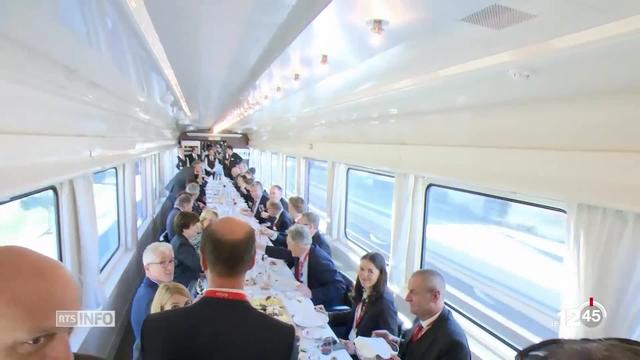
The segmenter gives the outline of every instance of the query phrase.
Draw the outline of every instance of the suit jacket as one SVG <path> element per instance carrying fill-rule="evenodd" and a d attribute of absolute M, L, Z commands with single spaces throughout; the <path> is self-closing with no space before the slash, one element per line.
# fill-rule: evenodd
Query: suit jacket
<path fill-rule="evenodd" d="M 189 165 L 189 158 L 185 156 L 185 158 L 184 159 L 179 156 L 177 156 L 177 161 L 176 168 L 179 170 L 185 167 L 188 167 Z"/>
<path fill-rule="evenodd" d="M 397 335 L 398 327 L 397 319 L 398 319 L 397 311 L 393 300 L 393 296 L 388 290 L 382 296 L 378 297 L 372 301 L 368 301 L 365 306 L 361 319 L 355 331 L 357 336 L 371 337 L 373 330 L 388 330 L 393 336 Z M 354 304 L 353 308 L 348 311 L 334 313 L 330 314 L 330 326 L 347 326 L 347 335 L 352 329 L 354 323 L 356 308 L 358 304 Z"/>
<path fill-rule="evenodd" d="M 308 286 L 312 293 L 312 301 L 316 306 L 321 304 L 327 307 L 340 305 L 344 296 L 346 290 L 346 286 L 343 279 L 337 270 L 334 261 L 324 251 L 312 245 L 310 250 L 307 268 L 307 280 Z"/>
<path fill-rule="evenodd" d="M 175 207 L 170 210 L 170 211 L 167 216 L 166 223 L 166 230 L 168 237 L 168 239 L 172 239 L 175 235 L 175 233 L 173 223 L 177 214 L 181 212 L 181 210 Z"/>
<path fill-rule="evenodd" d="M 287 231 L 292 224 L 293 226 L 293 221 L 288 212 L 282 211 L 277 219 L 273 220 L 276 221 L 270 226 L 271 230 L 277 231 L 277 237 L 271 242 L 275 245 L 281 247 L 287 247 L 286 239 L 287 235 Z"/>
<path fill-rule="evenodd" d="M 414 326 L 403 334 L 399 355 L 404 360 L 471 360 L 471 355 L 465 333 L 457 322 L 453 317 L 449 309 L 444 308 L 440 315 L 433 323 L 429 329 L 415 342 L 409 342 L 417 324 L 417 319 L 414 323 Z"/>
<path fill-rule="evenodd" d="M 225 176 L 231 179 L 232 178 L 231 173 L 231 169 L 232 169 L 243 161 L 242 157 L 236 153 L 234 151 L 229 157 L 225 157 L 225 161 L 223 165 L 223 171 Z"/>
<path fill-rule="evenodd" d="M 282 197 L 281 196 L 280 202 L 283 207 L 284 211 L 286 211 L 288 214 L 289 209 L 288 206 L 288 202 Z"/>
<path fill-rule="evenodd" d="M 145 320 L 142 330 L 142 344 L 141 348 L 143 359 L 160 360 L 184 360 L 234 359 L 251 360 L 278 359 L 298 359 L 294 340 L 295 332 L 293 327 L 258 311 L 245 301 L 204 297 L 191 306 L 152 314 Z"/>
<path fill-rule="evenodd" d="M 261 216 L 261 212 L 266 210 L 269 199 L 265 194 L 263 194 L 259 201 L 258 207 L 256 209 L 254 213 L 254 217 L 258 220 L 259 223 L 263 223 L 267 222 L 268 219 L 266 219 Z M 255 200 L 248 206 L 252 209 L 254 204 Z M 261 211 L 260 206 L 262 206 L 262 210 Z"/>
<path fill-rule="evenodd" d="M 330 247 L 323 234 L 322 235 L 318 229 L 312 238 L 312 243 L 324 251 L 330 256 L 328 257 L 332 257 L 332 252 Z"/>
<path fill-rule="evenodd" d="M 180 170 L 167 185 L 165 188 L 169 193 L 168 199 L 172 202 L 170 203 L 174 203 L 177 196 L 180 192 L 185 191 L 187 183 L 196 182 L 196 178 L 193 167 L 189 166 L 190 167 L 185 167 Z"/>
<path fill-rule="evenodd" d="M 130 320 L 135 339 L 139 339 L 143 322 L 145 318 L 149 315 L 151 304 L 159 285 L 148 278 L 145 277 L 137 290 L 132 303 L 130 316 Z"/>
<path fill-rule="evenodd" d="M 176 261 L 173 280 L 180 283 L 188 288 L 191 282 L 198 279 L 202 270 L 200 263 L 200 257 L 194 246 L 181 234 L 176 234 L 171 241 L 174 253 L 174 257 Z"/>

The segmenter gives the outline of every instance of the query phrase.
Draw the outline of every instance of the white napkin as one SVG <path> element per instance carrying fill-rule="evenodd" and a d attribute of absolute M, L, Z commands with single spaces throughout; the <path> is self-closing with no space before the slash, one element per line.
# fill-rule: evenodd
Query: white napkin
<path fill-rule="evenodd" d="M 357 337 L 354 341 L 358 354 L 362 357 L 369 359 L 374 359 L 378 355 L 385 359 L 389 358 L 396 353 L 392 351 L 392 350 L 388 343 L 384 339 L 377 337 Z"/>

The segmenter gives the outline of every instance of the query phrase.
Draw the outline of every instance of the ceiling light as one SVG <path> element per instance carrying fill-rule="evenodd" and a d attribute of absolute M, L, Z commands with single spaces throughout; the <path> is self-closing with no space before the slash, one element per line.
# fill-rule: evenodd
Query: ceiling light
<path fill-rule="evenodd" d="M 328 63 L 328 55 L 326 54 L 322 54 L 321 57 L 320 64 L 325 65 L 329 64 Z"/>
<path fill-rule="evenodd" d="M 297 82 L 298 81 L 300 80 L 300 74 L 298 73 L 294 73 L 293 76 L 293 80 Z"/>

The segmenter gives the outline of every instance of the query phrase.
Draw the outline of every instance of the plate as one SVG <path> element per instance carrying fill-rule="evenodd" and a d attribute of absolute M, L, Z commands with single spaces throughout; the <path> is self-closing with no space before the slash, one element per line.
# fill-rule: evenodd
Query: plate
<path fill-rule="evenodd" d="M 323 338 L 324 330 L 320 328 L 305 328 L 302 332 L 302 336 L 305 338 L 313 340 L 319 340 Z"/>
<path fill-rule="evenodd" d="M 313 310 L 297 314 L 293 317 L 294 323 L 299 326 L 307 328 L 316 327 L 320 327 L 328 323 L 329 319 L 327 315 L 318 312 Z"/>

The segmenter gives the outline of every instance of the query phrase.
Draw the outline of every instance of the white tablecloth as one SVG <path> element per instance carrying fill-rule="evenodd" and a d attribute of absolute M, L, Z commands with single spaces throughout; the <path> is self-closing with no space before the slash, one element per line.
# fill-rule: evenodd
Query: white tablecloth
<path fill-rule="evenodd" d="M 220 217 L 231 216 L 241 219 L 248 223 L 256 230 L 257 246 L 257 253 L 256 266 L 247 273 L 247 279 L 255 280 L 256 285 L 244 287 L 248 295 L 251 299 L 273 296 L 279 298 L 283 303 L 288 313 L 292 316 L 305 312 L 313 311 L 313 304 L 310 299 L 302 297 L 301 293 L 290 285 L 295 281 L 293 274 L 283 261 L 265 258 L 263 251 L 264 247 L 271 244 L 267 237 L 259 233 L 260 225 L 254 217 L 242 214 L 241 209 L 247 209 L 247 205 L 238 193 L 229 179 L 223 177 L 219 180 L 209 180 L 206 189 L 206 196 L 207 206 L 217 211 Z M 303 328 L 295 324 L 297 333 L 300 337 L 300 359 L 322 359 L 351 360 L 350 355 L 343 349 L 334 351 L 329 355 L 322 355 L 316 350 L 320 341 L 305 338 L 302 334 Z M 323 337 L 337 338 L 328 325 L 321 326 Z M 267 289 L 260 287 L 260 283 L 272 285 Z"/>

